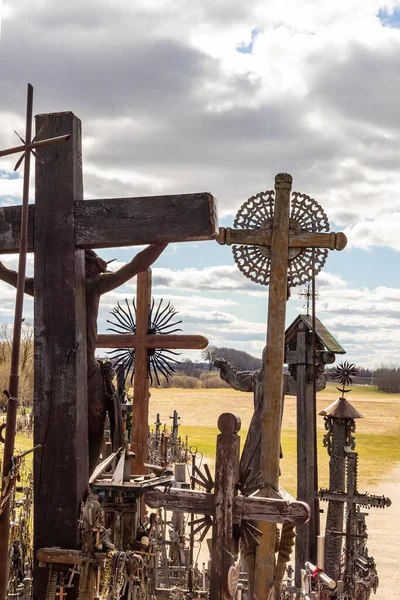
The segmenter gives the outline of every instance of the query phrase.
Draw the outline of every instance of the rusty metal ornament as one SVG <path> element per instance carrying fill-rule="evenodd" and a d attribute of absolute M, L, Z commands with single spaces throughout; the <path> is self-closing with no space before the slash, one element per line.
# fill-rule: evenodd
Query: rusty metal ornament
<path fill-rule="evenodd" d="M 326 213 L 314 199 L 302 193 L 292 192 L 290 227 L 290 232 L 329 232 L 330 228 Z M 263 230 L 267 233 L 272 231 L 274 212 L 274 190 L 257 193 L 247 200 L 238 211 L 234 224 L 235 228 L 258 229 Z M 328 248 L 289 248 L 288 269 L 288 286 L 293 287 L 305 284 L 321 271 L 328 255 Z M 270 248 L 265 246 L 233 245 L 232 250 L 235 262 L 240 270 L 245 276 L 262 285 L 269 285 L 270 279 Z"/>

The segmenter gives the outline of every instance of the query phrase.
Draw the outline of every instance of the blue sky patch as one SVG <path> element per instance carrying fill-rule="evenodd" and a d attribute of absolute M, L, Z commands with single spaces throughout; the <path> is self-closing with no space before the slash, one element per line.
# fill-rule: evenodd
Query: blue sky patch
<path fill-rule="evenodd" d="M 238 52 L 246 54 L 247 53 L 251 54 L 253 50 L 253 48 L 254 42 L 260 30 L 256 28 L 252 30 L 251 35 L 251 40 L 248 45 L 243 42 L 236 46 L 236 49 Z"/>
<path fill-rule="evenodd" d="M 387 8 L 382 8 L 378 10 L 377 16 L 381 22 L 382 26 L 387 27 L 400 29 L 400 6 L 398 6 L 392 10 L 394 12 L 390 12 Z"/>
<path fill-rule="evenodd" d="M 20 174 L 17 172 L 11 172 L 5 171 L 0 169 L 0 179 L 4 179 L 13 180 L 18 179 L 20 178 Z"/>

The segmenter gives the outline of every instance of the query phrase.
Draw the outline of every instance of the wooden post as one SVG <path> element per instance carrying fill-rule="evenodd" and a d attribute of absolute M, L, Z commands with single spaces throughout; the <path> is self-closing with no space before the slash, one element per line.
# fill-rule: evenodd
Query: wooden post
<path fill-rule="evenodd" d="M 264 399 L 262 422 L 261 469 L 264 481 L 278 491 L 279 483 L 280 430 L 281 426 L 285 334 L 286 302 L 288 292 L 287 285 L 287 271 L 289 244 L 290 199 L 292 178 L 289 174 L 278 174 L 275 179 L 275 206 L 271 250 L 271 270 L 269 296 Z M 263 534 L 256 552 L 255 575 L 255 597 L 259 600 L 264 600 L 273 584 L 275 563 L 276 524 L 263 522 L 258 525 Z"/>
<path fill-rule="evenodd" d="M 228 572 L 233 563 L 238 551 L 238 535 L 234 536 L 232 506 L 236 495 L 239 472 L 240 437 L 238 434 L 241 424 L 240 418 L 232 413 L 224 413 L 219 417 L 218 426 L 221 433 L 217 436 L 214 505 L 214 523 L 212 539 L 212 553 L 211 560 L 213 566 L 210 583 L 210 597 L 214 600 L 231 600 L 232 596 L 228 589 Z"/>
<path fill-rule="evenodd" d="M 135 351 L 135 357 L 134 386 L 132 412 L 132 432 L 131 449 L 136 455 L 136 460 L 132 461 L 132 474 L 145 474 L 147 471 L 143 464 L 147 462 L 148 432 L 148 420 L 149 392 L 150 382 L 148 374 L 148 353 L 145 341 L 148 331 L 152 288 L 151 281 L 151 271 L 150 269 L 137 275 L 137 300 L 136 323 L 136 337 L 138 342 Z"/>
<path fill-rule="evenodd" d="M 310 508 L 315 509 L 314 499 L 317 491 L 314 487 L 314 476 L 316 465 L 316 456 L 313 451 L 316 432 L 316 424 L 314 414 L 314 402 L 313 387 L 308 380 L 308 374 L 309 368 L 307 358 L 307 352 L 309 348 L 307 342 L 308 328 L 305 323 L 301 322 L 298 328 L 296 344 L 297 356 L 296 376 L 297 380 L 297 498 L 309 504 Z M 296 586 L 301 584 L 301 570 L 304 566 L 306 561 L 316 562 L 316 558 L 312 552 L 314 547 L 314 536 L 313 527 L 315 521 L 312 509 L 312 517 L 309 522 L 297 528 L 295 552 L 296 560 Z"/>
<path fill-rule="evenodd" d="M 86 490 L 88 478 L 87 372 L 86 365 L 86 317 L 84 251 L 75 248 L 75 201 L 83 198 L 81 148 L 81 122 L 71 112 L 36 116 L 36 131 L 42 128 L 41 138 L 71 133 L 71 140 L 64 145 L 49 147 L 40 151 L 45 163 L 36 162 L 36 191 L 34 236 L 35 254 L 35 292 L 34 315 L 35 338 L 34 443 L 42 446 L 34 455 L 34 554 L 40 548 L 51 546 L 75 549 L 79 546 L 77 522 L 81 501 Z M 33 599 L 38 600 L 45 598 L 48 574 L 46 569 L 35 569 Z"/>

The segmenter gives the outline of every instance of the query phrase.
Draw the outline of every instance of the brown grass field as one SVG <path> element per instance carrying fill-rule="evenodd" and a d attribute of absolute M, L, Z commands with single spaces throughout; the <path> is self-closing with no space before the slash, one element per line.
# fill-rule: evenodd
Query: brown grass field
<path fill-rule="evenodd" d="M 240 416 L 242 423 L 241 435 L 243 443 L 253 412 L 253 395 L 229 389 L 152 389 L 150 401 L 150 425 L 159 411 L 162 423 L 171 424 L 171 416 L 174 409 L 178 411 L 181 425 L 180 432 L 182 436 L 188 435 L 189 444 L 197 447 L 212 465 L 214 459 L 218 416 L 224 412 L 233 412 Z M 348 395 L 348 399 L 357 408 L 364 418 L 357 421 L 356 448 L 360 455 L 359 468 L 359 483 L 367 487 L 374 483 L 383 475 L 391 471 L 400 460 L 400 394 L 381 394 L 373 388 L 366 386 L 355 386 Z M 282 476 L 282 485 L 295 494 L 296 450 L 296 401 L 294 396 L 286 396 L 282 429 L 282 442 L 284 457 L 281 464 Z M 322 438 L 324 434 L 324 417 L 318 417 L 319 457 L 320 485 L 324 487 L 328 484 L 328 455 L 322 444 Z M 340 395 L 334 384 L 328 384 L 327 389 L 317 394 L 317 413 L 324 409 Z"/>

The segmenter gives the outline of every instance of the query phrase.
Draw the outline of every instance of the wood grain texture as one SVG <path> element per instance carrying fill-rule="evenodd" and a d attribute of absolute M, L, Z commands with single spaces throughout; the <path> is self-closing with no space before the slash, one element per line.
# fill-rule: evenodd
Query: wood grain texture
<path fill-rule="evenodd" d="M 218 229 L 216 201 L 210 193 L 197 193 L 193 194 L 170 195 L 151 197 L 108 199 L 77 201 L 75 207 L 75 245 L 80 248 L 99 248 L 116 247 L 155 243 L 210 240 L 216 237 Z M 21 216 L 21 206 L 0 208 L 0 254 L 18 252 Z M 29 205 L 28 250 L 34 251 L 34 229 L 35 205 Z"/>
<path fill-rule="evenodd" d="M 184 335 L 166 334 L 164 335 L 147 335 L 140 337 L 140 343 L 143 343 L 147 349 L 156 349 L 160 348 L 171 349 L 204 349 L 208 344 L 208 338 L 198 335 Z M 136 348 L 138 344 L 138 339 L 137 335 L 123 334 L 99 334 L 97 337 L 97 348 Z"/>
<path fill-rule="evenodd" d="M 221 433 L 217 437 L 214 497 L 214 518 L 212 539 L 210 583 L 210 599 L 215 600 L 230 600 L 232 597 L 228 590 L 228 570 L 233 564 L 238 552 L 238 532 L 234 532 L 233 508 L 239 477 L 239 466 L 240 438 L 238 434 L 241 424 L 239 417 L 231 413 L 223 413 L 218 419 L 218 427 Z"/>
<path fill-rule="evenodd" d="M 263 413 L 262 417 L 261 454 L 260 468 L 263 473 L 263 477 L 267 484 L 277 490 L 279 485 L 280 430 L 281 426 L 284 352 L 285 340 L 285 326 L 287 291 L 287 273 L 291 186 L 293 178 L 287 174 L 276 175 L 275 184 L 276 191 L 271 254 L 271 271 L 269 292 L 267 338 Z M 273 524 L 260 522 L 259 527 L 263 533 L 256 551 L 255 578 L 255 594 L 257 598 L 264 598 L 273 583 L 274 578 L 276 526 Z"/>
<path fill-rule="evenodd" d="M 131 449 L 136 454 L 136 459 L 132 461 L 132 474 L 138 475 L 147 473 L 145 465 L 147 461 L 148 447 L 148 428 L 149 394 L 150 382 L 148 372 L 148 352 L 145 343 L 148 328 L 152 289 L 151 269 L 138 274 L 137 279 L 136 308 L 136 332 L 137 344 L 135 350 L 135 365 L 133 391 L 132 416 L 132 426 Z"/>
<path fill-rule="evenodd" d="M 79 565 L 83 564 L 84 554 L 79 550 L 55 548 L 50 547 L 48 548 L 42 548 L 37 550 L 36 557 L 38 561 L 45 563 L 50 563 L 70 565 Z M 104 552 L 98 552 L 94 553 L 93 557 L 97 562 L 98 565 L 103 565 L 105 556 Z"/>
<path fill-rule="evenodd" d="M 309 506 L 303 502 L 297 501 L 289 502 L 285 500 L 268 498 L 235 496 L 232 506 L 233 523 L 238 523 L 242 520 L 258 520 L 267 522 L 278 523 L 288 522 L 298 524 L 302 524 L 308 521 L 310 514 Z M 152 508 L 165 507 L 171 511 L 215 515 L 214 494 L 192 490 L 177 488 L 170 488 L 166 493 L 163 488 L 155 488 L 145 492 L 145 503 Z"/>
<path fill-rule="evenodd" d="M 22 206 L 14 206 L 0 208 L 0 251 L 2 254 L 15 253 L 19 251 L 19 245 L 21 222 L 21 218 Z M 34 225 L 35 205 L 29 205 L 28 212 L 28 251 L 33 251 L 34 245 Z"/>
<path fill-rule="evenodd" d="M 303 230 L 297 231 L 289 231 L 289 246 L 292 248 L 327 248 L 333 250 L 340 250 L 345 249 L 347 242 L 346 236 L 341 232 L 337 233 L 333 232 L 326 233 L 312 232 Z M 247 229 L 220 228 L 218 237 L 218 241 L 227 245 L 236 244 L 243 244 L 265 246 L 271 247 L 273 235 L 271 229 L 265 229 L 261 228 Z"/>
<path fill-rule="evenodd" d="M 89 200 L 78 205 L 76 209 L 77 228 L 76 245 L 83 248 L 90 248 L 113 247 L 151 243 L 209 240 L 216 236 L 216 225 L 212 218 L 214 199 L 210 193 L 197 193 L 166 196 L 146 197 L 106 200 Z"/>
<path fill-rule="evenodd" d="M 75 229 L 74 204 L 77 199 L 82 199 L 81 123 L 71 112 L 36 116 L 36 131 L 42 127 L 42 139 L 71 132 L 71 139 L 63 145 L 42 149 L 44 165 L 36 161 L 35 252 L 35 291 L 34 314 L 35 341 L 34 388 L 34 444 L 42 447 L 34 454 L 34 549 L 52 546 L 75 549 L 80 544 L 77 523 L 81 501 L 86 491 L 88 479 L 88 444 L 86 368 L 86 310 L 84 276 L 84 251 L 75 249 Z M 46 596 L 47 569 L 38 569 L 35 565 L 33 596 L 34 600 L 41 600 Z"/>

